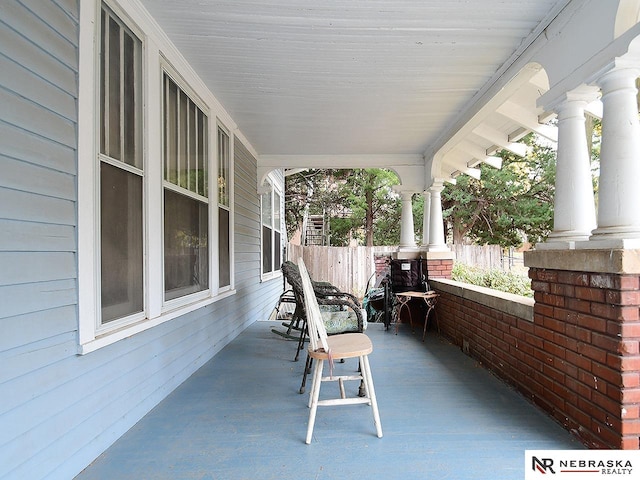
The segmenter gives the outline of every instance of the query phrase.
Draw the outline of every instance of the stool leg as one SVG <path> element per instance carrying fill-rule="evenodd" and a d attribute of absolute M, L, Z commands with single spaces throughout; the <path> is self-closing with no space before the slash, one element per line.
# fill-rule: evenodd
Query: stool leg
<path fill-rule="evenodd" d="M 371 401 L 371 406 L 372 408 L 377 435 L 380 439 L 383 436 L 380 419 L 374 387 L 373 380 L 368 359 L 368 356 L 364 355 L 366 356 L 361 357 L 361 364 L 368 394 Z"/>
<path fill-rule="evenodd" d="M 312 436 L 318 404 L 320 386 L 322 379 L 322 373 L 324 361 L 322 360 L 317 360 L 314 370 L 312 386 L 309 402 L 310 409 L 307 433 L 305 443 L 310 445 Z"/>

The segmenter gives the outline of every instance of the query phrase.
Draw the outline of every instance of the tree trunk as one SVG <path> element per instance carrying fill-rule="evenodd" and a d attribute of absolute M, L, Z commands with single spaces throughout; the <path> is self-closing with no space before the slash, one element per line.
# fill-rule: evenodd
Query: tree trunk
<path fill-rule="evenodd" d="M 367 189 L 365 193 L 366 203 L 365 228 L 365 238 L 367 247 L 374 247 L 373 223 L 374 218 L 373 205 L 373 192 L 371 189 Z"/>

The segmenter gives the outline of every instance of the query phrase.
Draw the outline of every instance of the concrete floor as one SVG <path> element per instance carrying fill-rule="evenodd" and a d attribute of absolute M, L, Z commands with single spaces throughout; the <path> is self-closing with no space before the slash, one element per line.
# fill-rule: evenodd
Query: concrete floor
<path fill-rule="evenodd" d="M 109 479 L 261 479 L 293 480 L 308 479 L 403 479 L 510 480 L 524 478 L 524 454 L 526 449 L 580 449 L 585 448 L 558 424 L 451 344 L 430 331 L 424 344 L 420 341 L 421 331 L 413 335 L 408 326 L 401 326 L 398 336 L 378 324 L 370 324 L 367 332 L 375 346 L 370 359 L 378 400 L 384 437 L 376 438 L 370 407 L 361 405 L 319 408 L 311 446 L 304 443 L 308 415 L 307 396 L 298 393 L 305 358 L 294 364 L 295 344 L 272 333 L 273 322 L 258 322 L 248 329 L 191 377 L 78 476 L 76 480 Z M 352 360 L 335 368 L 354 371 L 358 365 Z M 322 392 L 336 394 L 337 384 L 323 384 Z M 353 393 L 358 389 L 355 381 L 351 386 Z"/>

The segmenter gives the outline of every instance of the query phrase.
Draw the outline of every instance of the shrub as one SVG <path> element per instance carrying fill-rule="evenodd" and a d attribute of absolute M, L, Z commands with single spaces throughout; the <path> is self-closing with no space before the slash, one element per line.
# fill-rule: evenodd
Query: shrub
<path fill-rule="evenodd" d="M 485 287 L 500 291 L 529 297 L 533 297 L 533 291 L 531 290 L 530 281 L 527 277 L 496 269 L 483 269 L 455 262 L 452 271 L 452 279 L 457 281 Z"/>

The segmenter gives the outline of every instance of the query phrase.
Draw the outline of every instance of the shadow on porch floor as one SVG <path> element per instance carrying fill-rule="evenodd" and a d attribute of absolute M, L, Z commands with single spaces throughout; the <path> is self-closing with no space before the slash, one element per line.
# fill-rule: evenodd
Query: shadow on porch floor
<path fill-rule="evenodd" d="M 370 359 L 379 405 L 384 437 L 376 438 L 370 407 L 363 406 L 319 408 L 311 446 L 304 443 L 308 413 L 307 396 L 298 394 L 304 360 L 294 363 L 295 344 L 271 333 L 272 322 L 258 322 L 249 328 L 192 376 L 78 476 L 76 480 L 107 479 L 293 479 L 483 479 L 492 480 L 524 478 L 524 449 L 580 449 L 585 448 L 559 425 L 456 348 L 431 331 L 423 345 L 419 331 L 414 335 L 404 325 L 397 336 L 380 324 L 370 324 L 367 332 L 375 345 Z M 353 360 L 335 368 L 355 370 L 357 363 Z M 334 393 L 335 384 L 325 384 L 322 391 Z"/>

